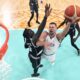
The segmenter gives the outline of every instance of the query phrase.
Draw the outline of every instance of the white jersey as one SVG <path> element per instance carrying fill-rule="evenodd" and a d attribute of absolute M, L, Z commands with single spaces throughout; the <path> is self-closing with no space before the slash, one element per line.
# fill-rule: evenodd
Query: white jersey
<path fill-rule="evenodd" d="M 44 54 L 46 58 L 48 58 L 51 63 L 53 63 L 55 59 L 55 54 L 58 48 L 60 43 L 59 42 L 56 36 L 52 38 L 50 38 L 49 34 L 46 38 L 46 41 L 51 43 L 51 46 L 49 48 L 51 49 L 48 49 L 44 48 Z"/>

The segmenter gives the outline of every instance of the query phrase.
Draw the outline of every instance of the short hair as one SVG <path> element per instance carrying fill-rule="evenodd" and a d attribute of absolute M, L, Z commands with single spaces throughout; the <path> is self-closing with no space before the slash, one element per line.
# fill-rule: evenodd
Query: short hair
<path fill-rule="evenodd" d="M 48 24 L 54 24 L 56 26 L 58 25 L 54 22 L 52 22 Z"/>
<path fill-rule="evenodd" d="M 34 34 L 33 30 L 29 29 L 25 29 L 23 33 L 23 37 L 28 38 L 32 38 Z"/>

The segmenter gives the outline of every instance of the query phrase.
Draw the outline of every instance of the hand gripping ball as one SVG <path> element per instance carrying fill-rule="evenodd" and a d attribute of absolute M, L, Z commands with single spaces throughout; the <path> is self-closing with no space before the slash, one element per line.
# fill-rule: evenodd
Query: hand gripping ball
<path fill-rule="evenodd" d="M 66 8 L 64 13 L 64 17 L 69 21 L 75 20 L 76 21 L 80 20 L 80 7 L 76 5 L 70 5 L 70 6 Z"/>

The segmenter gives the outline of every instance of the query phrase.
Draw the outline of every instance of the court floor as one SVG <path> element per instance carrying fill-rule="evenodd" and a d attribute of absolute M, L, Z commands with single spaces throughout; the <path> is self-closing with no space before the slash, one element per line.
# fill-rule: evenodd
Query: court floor
<path fill-rule="evenodd" d="M 48 60 L 44 59 L 42 59 L 41 63 L 44 65 L 42 69 L 41 67 L 39 70 L 40 76 L 38 77 L 46 80 L 80 80 L 80 56 L 77 56 L 77 51 L 72 47 L 70 43 L 70 39 L 68 35 L 63 41 L 57 52 L 55 64 L 53 66 L 50 64 Z M 10 30 L 9 33 L 10 33 L 10 37 L 8 45 L 9 45 L 7 52 L 3 59 L 7 62 L 6 63 L 10 65 L 11 66 L 11 70 L 9 74 L 8 73 L 9 78 L 7 79 L 5 79 L 5 76 L 3 80 L 20 80 L 31 77 L 30 74 L 31 76 L 32 71 L 32 67 L 28 57 L 28 49 L 25 49 L 24 46 L 24 40 L 22 34 L 23 34 L 23 30 Z M 76 43 L 80 48 L 80 36 L 76 42 Z M 2 38 L 4 37 L 0 38 L 0 39 L 4 39 Z"/>

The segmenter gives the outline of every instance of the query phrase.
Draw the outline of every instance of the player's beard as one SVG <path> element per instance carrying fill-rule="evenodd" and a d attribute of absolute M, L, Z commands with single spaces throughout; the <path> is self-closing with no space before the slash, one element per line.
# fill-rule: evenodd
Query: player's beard
<path fill-rule="evenodd" d="M 56 34 L 55 32 L 51 31 L 50 30 L 49 34 L 52 39 Z"/>

